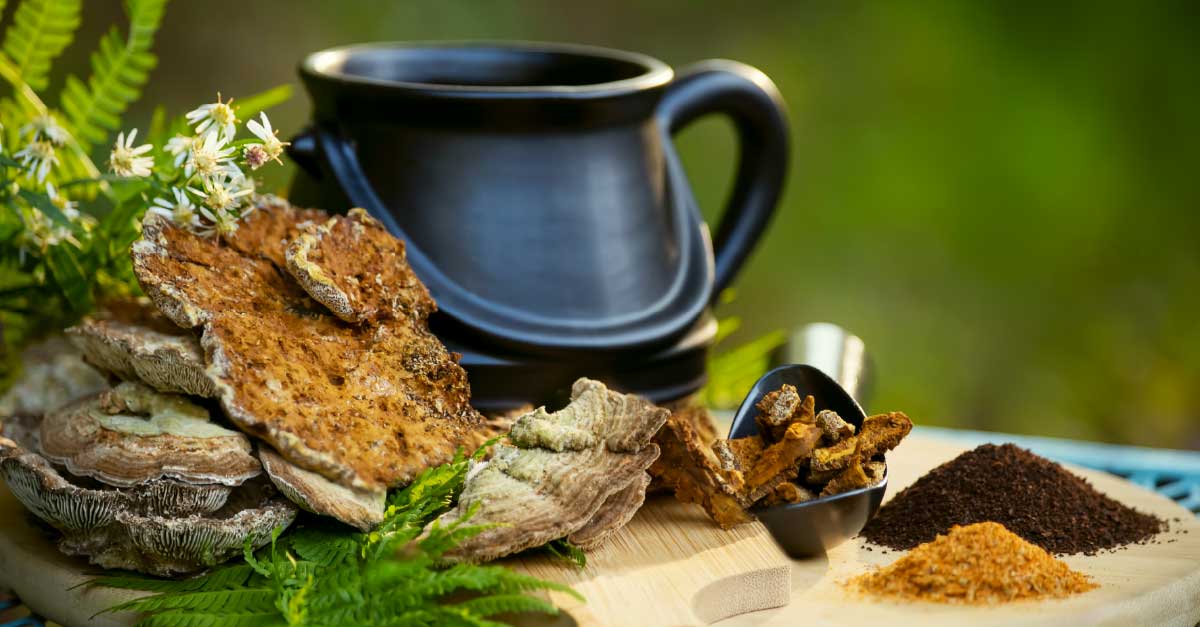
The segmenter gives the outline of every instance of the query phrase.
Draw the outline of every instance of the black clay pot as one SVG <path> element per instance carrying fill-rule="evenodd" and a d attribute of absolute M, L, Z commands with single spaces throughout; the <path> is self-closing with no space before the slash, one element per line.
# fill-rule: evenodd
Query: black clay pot
<path fill-rule="evenodd" d="M 785 178 L 788 154 L 787 125 L 780 96 L 763 73 L 733 61 L 704 61 L 676 76 L 663 62 L 638 54 L 568 44 L 374 44 L 326 50 L 307 57 L 299 71 L 314 104 L 312 127 L 292 140 L 291 155 L 302 168 L 291 189 L 292 202 L 335 210 L 363 206 L 408 244 L 409 262 L 440 305 L 433 329 L 464 357 L 479 404 L 488 406 L 489 382 L 507 362 L 523 364 L 518 375 L 500 379 L 510 398 L 541 402 L 553 373 L 606 373 L 637 366 L 656 390 L 690 391 L 703 382 L 703 356 L 712 333 L 704 312 L 712 298 L 732 280 L 772 216 Z M 669 136 L 707 112 L 727 114 L 735 122 L 741 147 L 736 184 L 715 238 L 715 254 Z M 690 354 L 677 376 L 653 370 L 656 359 L 678 370 L 681 351 Z M 637 376 L 623 387 L 638 390 Z"/>

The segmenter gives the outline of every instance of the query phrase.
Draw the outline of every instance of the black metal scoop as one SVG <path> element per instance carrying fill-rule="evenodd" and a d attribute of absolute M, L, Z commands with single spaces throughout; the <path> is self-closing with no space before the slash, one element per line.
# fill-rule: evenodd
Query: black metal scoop
<path fill-rule="evenodd" d="M 751 510 L 764 524 L 784 551 L 792 558 L 807 557 L 825 552 L 859 533 L 866 523 L 878 510 L 886 490 L 887 477 L 877 485 L 810 501 Z M 806 365 L 784 365 L 768 372 L 757 381 L 735 414 L 729 434 L 730 439 L 752 436 L 758 432 L 755 404 L 766 394 L 788 384 L 794 386 L 801 397 L 813 395 L 817 412 L 826 409 L 833 410 L 857 429 L 861 428 L 865 415 L 863 409 L 838 383 L 816 368 Z"/>

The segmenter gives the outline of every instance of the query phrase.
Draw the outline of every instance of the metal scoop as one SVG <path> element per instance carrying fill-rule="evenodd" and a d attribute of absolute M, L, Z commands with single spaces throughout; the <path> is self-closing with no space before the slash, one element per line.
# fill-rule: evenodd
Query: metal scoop
<path fill-rule="evenodd" d="M 790 557 L 799 558 L 820 554 L 858 534 L 869 519 L 878 510 L 886 490 L 887 480 L 886 475 L 884 480 L 873 486 L 800 503 L 760 508 L 750 510 L 768 529 L 776 541 Z M 800 396 L 810 395 L 814 396 L 816 412 L 830 408 L 857 429 L 861 428 L 866 415 L 856 400 L 839 384 L 820 370 L 810 365 L 791 364 L 778 367 L 763 375 L 754 385 L 734 416 L 729 435 L 730 439 L 752 436 L 758 432 L 756 403 L 766 394 L 788 383 L 796 388 Z"/>

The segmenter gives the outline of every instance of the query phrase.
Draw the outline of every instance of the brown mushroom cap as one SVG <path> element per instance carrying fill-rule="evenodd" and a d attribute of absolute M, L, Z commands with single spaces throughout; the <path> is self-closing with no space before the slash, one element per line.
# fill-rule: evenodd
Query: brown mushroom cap
<path fill-rule="evenodd" d="M 259 446 L 259 456 L 263 467 L 270 479 L 285 496 L 305 510 L 321 515 L 329 516 L 365 531 L 369 531 L 383 521 L 386 505 L 386 491 L 364 492 L 337 484 L 317 473 L 305 470 L 287 461 L 277 453 L 265 446 Z"/>
<path fill-rule="evenodd" d="M 175 326 L 164 318 L 156 324 L 141 320 L 126 320 L 113 314 L 106 318 L 87 318 L 66 331 L 72 342 L 82 351 L 87 362 L 126 381 L 141 381 L 160 391 L 187 394 L 203 397 L 216 397 L 216 388 L 205 372 L 206 365 L 199 341 L 190 331 Z"/>
<path fill-rule="evenodd" d="M 169 516 L 185 516 L 214 512 L 226 504 L 232 488 L 221 485 L 196 485 L 165 480 L 152 481 L 126 490 L 84 487 L 86 480 L 73 480 L 62 475 L 45 458 L 26 450 L 14 441 L 0 436 L 0 473 L 14 495 L 28 509 L 45 522 L 64 532 L 86 532 L 113 523 L 119 511 L 148 512 Z"/>
<path fill-rule="evenodd" d="M 15 442 L 0 435 L 0 474 L 16 498 L 39 518 L 64 533 L 58 547 L 67 554 L 87 556 L 92 563 L 105 568 L 123 568 L 161 576 L 169 576 L 201 571 L 241 553 L 247 536 L 255 548 L 267 543 L 274 528 L 291 524 L 297 509 L 265 482 L 248 483 L 236 489 L 220 485 L 196 485 L 166 480 L 153 481 L 128 489 L 94 489 L 78 485 L 89 481 L 66 478 L 41 456 L 27 451 Z"/>
<path fill-rule="evenodd" d="M 112 389 L 47 415 L 43 420 L 39 434 L 41 451 L 51 461 L 62 464 L 73 474 L 92 478 L 116 487 L 129 487 L 157 479 L 170 478 L 189 483 L 239 485 L 261 473 L 261 466 L 253 455 L 250 440 L 243 434 L 212 423 L 206 410 L 179 396 L 157 393 L 141 383 L 124 382 Z"/>

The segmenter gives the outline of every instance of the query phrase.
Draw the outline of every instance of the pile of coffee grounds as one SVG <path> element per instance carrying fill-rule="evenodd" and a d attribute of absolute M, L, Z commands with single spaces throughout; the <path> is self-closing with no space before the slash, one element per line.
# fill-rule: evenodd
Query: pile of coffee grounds
<path fill-rule="evenodd" d="M 1011 444 L 997 445 L 985 444 L 934 469 L 886 503 L 860 533 L 869 542 L 891 548 L 906 550 L 945 534 L 954 526 L 989 521 L 997 522 L 1026 540 L 1056 554 L 1093 554 L 1098 551 L 1144 541 L 1167 529 L 1165 521 L 1122 504 L 1098 492 L 1085 480 L 1069 472 L 1057 464 Z"/>

